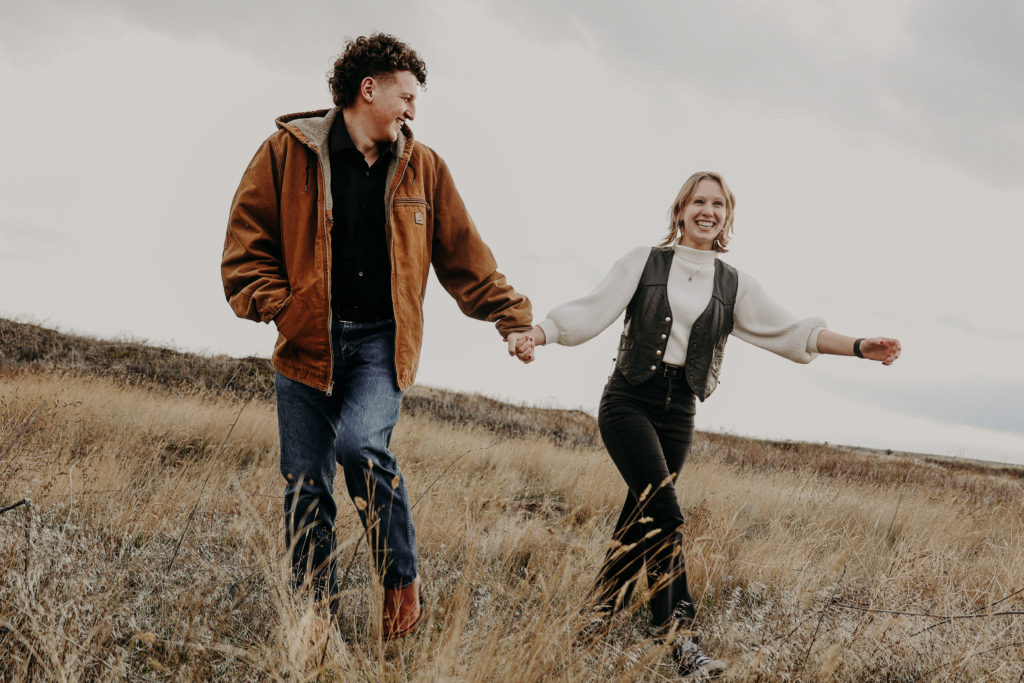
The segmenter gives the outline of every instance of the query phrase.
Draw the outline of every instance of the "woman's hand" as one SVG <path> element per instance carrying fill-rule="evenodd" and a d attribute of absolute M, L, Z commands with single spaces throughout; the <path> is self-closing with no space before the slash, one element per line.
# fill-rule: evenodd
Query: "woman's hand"
<path fill-rule="evenodd" d="M 901 350 L 900 342 L 896 339 L 890 338 L 876 337 L 874 338 L 865 338 L 860 342 L 859 351 L 864 358 L 882 362 L 883 365 L 890 365 L 900 356 Z"/>
<path fill-rule="evenodd" d="M 542 329 L 538 326 L 534 326 L 528 333 L 512 333 L 506 339 L 509 346 L 509 356 L 514 355 L 525 364 L 532 362 L 535 358 L 534 349 L 536 345 L 543 345 L 547 339 Z"/>
<path fill-rule="evenodd" d="M 530 363 L 533 359 L 533 349 L 534 343 L 530 333 L 515 332 L 508 335 L 505 339 L 508 345 L 508 352 L 510 356 L 515 356 L 525 363 Z"/>
<path fill-rule="evenodd" d="M 890 365 L 900 356 L 901 350 L 900 342 L 896 339 L 883 337 L 861 338 L 858 348 L 856 339 L 824 329 L 819 334 L 817 340 L 818 353 L 851 356 L 856 355 L 855 347 L 863 358 L 882 362 L 885 365 Z"/>

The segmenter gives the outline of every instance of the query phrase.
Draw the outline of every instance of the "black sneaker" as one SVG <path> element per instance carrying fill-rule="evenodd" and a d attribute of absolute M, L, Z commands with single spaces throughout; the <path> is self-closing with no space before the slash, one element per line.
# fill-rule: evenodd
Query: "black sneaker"
<path fill-rule="evenodd" d="M 693 640 L 685 639 L 677 643 L 673 648 L 673 657 L 676 661 L 678 673 L 688 680 L 701 681 L 710 680 L 716 678 L 726 670 L 727 666 L 723 661 L 713 659 L 705 654 Z"/>

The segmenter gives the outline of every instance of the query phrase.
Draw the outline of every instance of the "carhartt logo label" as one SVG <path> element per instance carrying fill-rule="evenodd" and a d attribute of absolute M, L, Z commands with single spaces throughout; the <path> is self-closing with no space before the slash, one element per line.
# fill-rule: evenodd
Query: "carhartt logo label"
<path fill-rule="evenodd" d="M 421 212 L 415 212 L 414 215 L 414 219 L 417 224 L 424 224 L 424 214 Z"/>

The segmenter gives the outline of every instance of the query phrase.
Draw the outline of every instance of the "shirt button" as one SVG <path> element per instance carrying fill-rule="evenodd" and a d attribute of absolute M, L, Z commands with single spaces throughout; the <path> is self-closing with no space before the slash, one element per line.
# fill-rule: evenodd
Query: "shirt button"
<path fill-rule="evenodd" d="M 671 317 L 666 317 L 665 320 L 666 323 L 671 322 Z"/>
<path fill-rule="evenodd" d="M 661 356 L 662 355 L 662 351 L 661 350 L 657 350 L 656 353 L 657 356 Z"/>

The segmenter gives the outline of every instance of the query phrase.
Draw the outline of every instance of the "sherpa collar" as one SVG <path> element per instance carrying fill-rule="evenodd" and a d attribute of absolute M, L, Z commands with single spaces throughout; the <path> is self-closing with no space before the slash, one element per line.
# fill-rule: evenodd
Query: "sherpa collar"
<path fill-rule="evenodd" d="M 319 154 L 324 155 L 328 153 L 327 144 L 333 123 L 342 110 L 339 106 L 334 108 L 286 115 L 279 117 L 275 122 L 279 128 L 289 131 L 305 144 L 315 150 Z M 407 143 L 413 139 L 412 131 L 405 125 L 400 132 L 397 139 L 391 146 L 391 153 L 396 158 L 401 158 Z"/>

